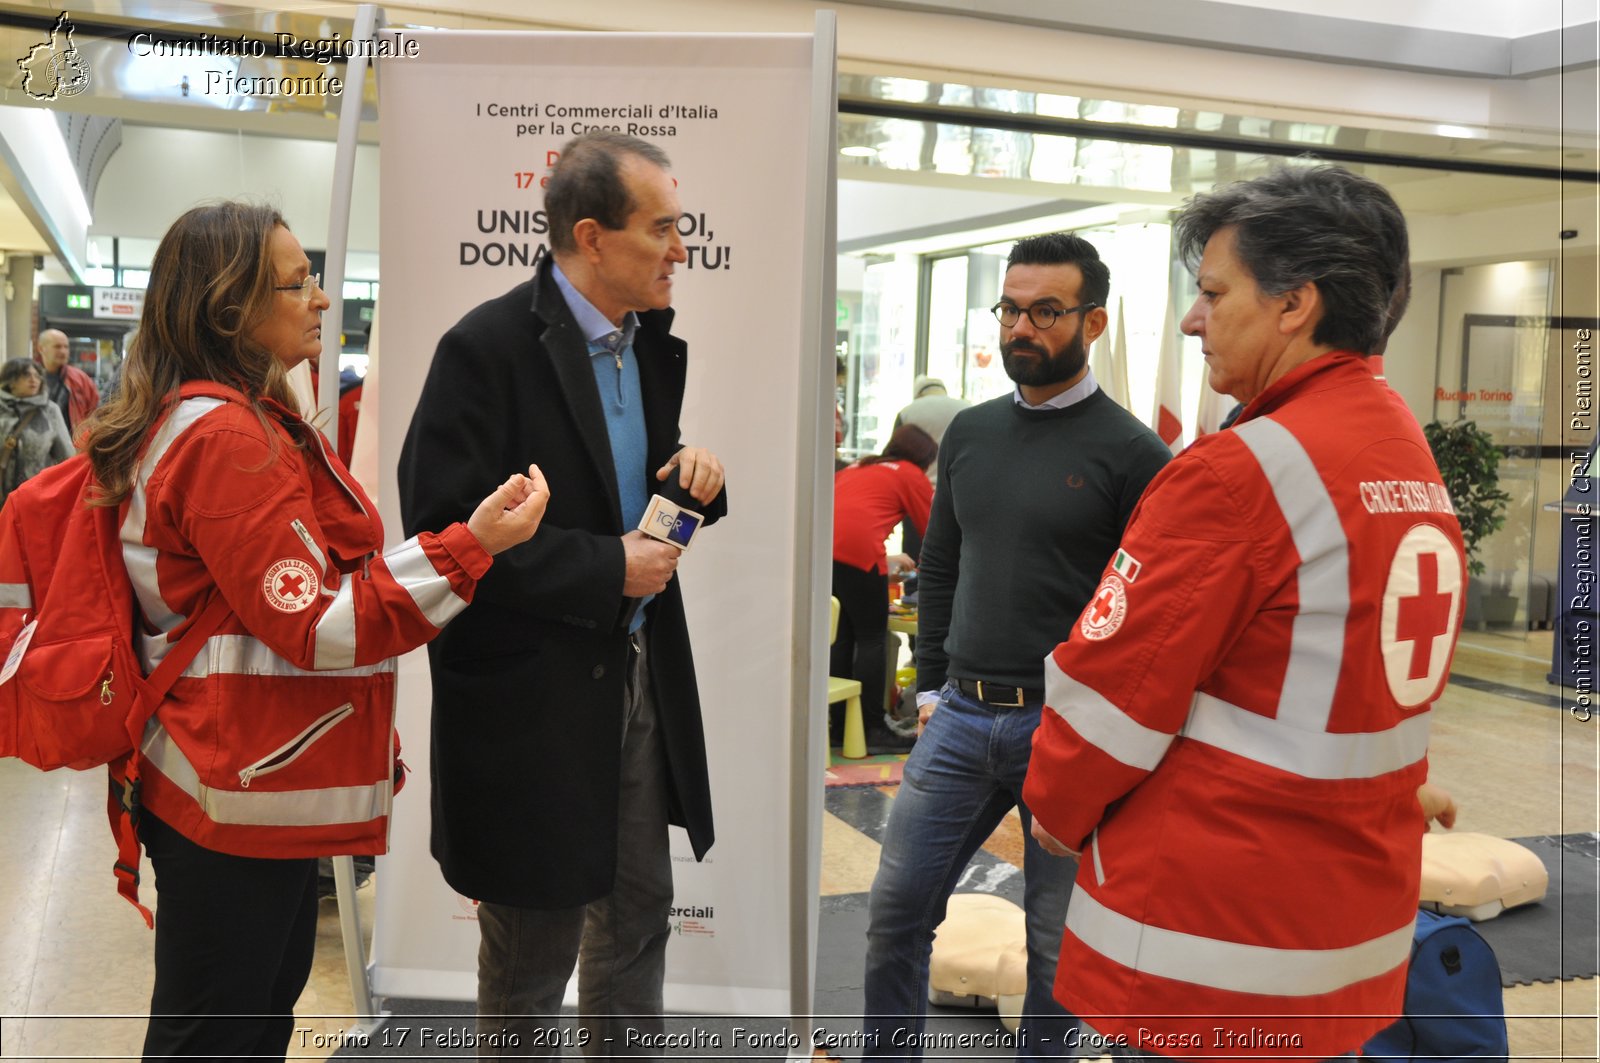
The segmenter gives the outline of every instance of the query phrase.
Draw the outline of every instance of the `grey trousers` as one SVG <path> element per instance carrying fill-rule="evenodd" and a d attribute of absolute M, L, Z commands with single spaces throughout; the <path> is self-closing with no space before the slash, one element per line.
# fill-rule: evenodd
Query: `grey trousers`
<path fill-rule="evenodd" d="M 661 1055 L 663 1050 L 638 1044 L 638 1035 L 662 1032 L 664 966 L 673 894 L 667 816 L 667 767 L 648 670 L 644 629 L 634 635 L 626 694 L 617 839 L 617 872 L 612 894 L 583 906 L 555 910 L 528 909 L 485 902 L 479 905 L 478 1058 L 558 1058 L 562 1048 L 579 1049 L 587 1060 Z M 575 961 L 579 972 L 579 1025 L 562 1029 L 558 1016 Z"/>

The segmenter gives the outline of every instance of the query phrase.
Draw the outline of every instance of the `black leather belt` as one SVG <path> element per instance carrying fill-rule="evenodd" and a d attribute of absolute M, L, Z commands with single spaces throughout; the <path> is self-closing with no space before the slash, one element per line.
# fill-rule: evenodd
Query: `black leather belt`
<path fill-rule="evenodd" d="M 999 707 L 1020 707 L 1030 702 L 1043 702 L 1044 690 L 1015 687 L 985 681 L 954 678 L 951 680 L 963 694 L 989 705 Z"/>

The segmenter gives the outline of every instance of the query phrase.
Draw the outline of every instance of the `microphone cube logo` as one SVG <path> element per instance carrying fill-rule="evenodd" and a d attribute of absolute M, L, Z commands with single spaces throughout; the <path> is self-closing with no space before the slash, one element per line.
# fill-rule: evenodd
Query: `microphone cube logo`
<path fill-rule="evenodd" d="M 658 538 L 669 539 L 678 520 L 678 511 L 668 503 L 662 502 L 653 508 L 647 519 L 653 526 L 648 530 Z"/>
<path fill-rule="evenodd" d="M 661 541 L 670 543 L 682 549 L 687 549 L 703 518 L 700 514 L 682 508 L 658 495 L 653 497 L 639 525 L 639 530 Z"/>
<path fill-rule="evenodd" d="M 677 515 L 672 527 L 667 534 L 667 540 L 681 547 L 687 548 L 700 523 L 700 517 L 685 510 L 680 510 Z"/>

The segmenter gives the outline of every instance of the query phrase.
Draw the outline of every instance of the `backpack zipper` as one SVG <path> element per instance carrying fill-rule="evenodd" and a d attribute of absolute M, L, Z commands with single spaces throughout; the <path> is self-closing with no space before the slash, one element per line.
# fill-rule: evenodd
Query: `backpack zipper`
<path fill-rule="evenodd" d="M 335 726 L 354 713 L 353 704 L 347 703 L 315 721 L 298 735 L 280 748 L 239 772 L 241 787 L 248 790 L 254 777 L 272 773 L 290 764 Z"/>

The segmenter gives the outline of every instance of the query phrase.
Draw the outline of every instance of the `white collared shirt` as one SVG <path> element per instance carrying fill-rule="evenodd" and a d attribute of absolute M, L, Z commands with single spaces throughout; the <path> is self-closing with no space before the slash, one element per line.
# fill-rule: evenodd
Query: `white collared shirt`
<path fill-rule="evenodd" d="M 1038 405 L 1029 404 L 1023 397 L 1020 386 L 1015 389 L 1013 397 L 1016 404 L 1022 408 L 1036 410 L 1065 408 L 1088 397 L 1099 388 L 1091 370 L 1086 368 L 1085 373 L 1082 379 L 1070 388 Z"/>
<path fill-rule="evenodd" d="M 568 306 L 591 348 L 591 356 L 602 351 L 615 356 L 630 346 L 637 327 L 637 315 L 632 311 L 627 312 L 620 329 L 609 321 L 569 280 L 556 262 L 552 260 L 552 275 Z"/>

